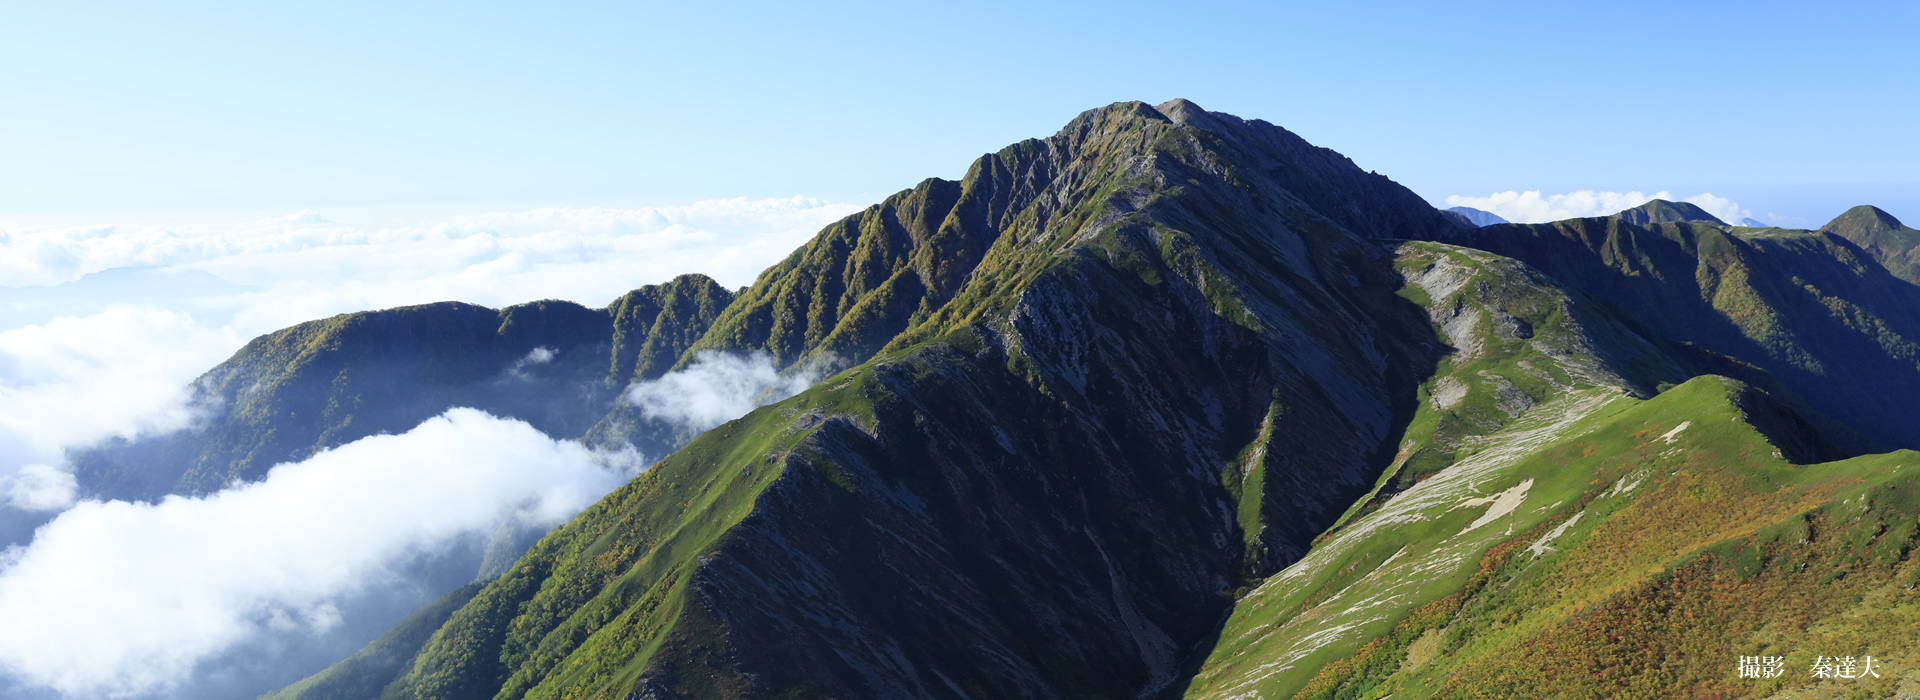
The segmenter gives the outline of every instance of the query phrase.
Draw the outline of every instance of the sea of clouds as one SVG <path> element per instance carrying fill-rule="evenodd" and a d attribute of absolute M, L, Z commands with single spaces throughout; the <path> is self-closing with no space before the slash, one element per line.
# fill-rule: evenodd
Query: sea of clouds
<path fill-rule="evenodd" d="M 236 224 L 0 226 L 0 427 L 0 697 L 242 697 L 313 671 L 284 668 L 338 657 L 459 579 L 424 577 L 439 553 L 480 544 L 505 521 L 547 527 L 565 520 L 636 472 L 635 456 L 592 452 L 520 422 L 455 408 L 403 434 L 370 437 L 272 470 L 265 480 L 198 497 L 140 503 L 80 501 L 65 456 L 100 440 L 190 429 L 198 415 L 185 394 L 186 384 L 261 333 L 337 313 L 453 299 L 493 306 L 557 297 L 599 307 L 635 287 L 698 271 L 732 288 L 743 284 L 856 206 L 793 198 L 719 200 L 650 209 L 552 208 L 451 217 L 412 225 L 372 228 L 342 224 L 312 211 Z M 766 357 L 713 356 L 628 394 L 646 415 L 704 428 L 804 388 L 811 374 L 780 376 Z M 231 660 L 287 648 L 265 676 Z"/>
<path fill-rule="evenodd" d="M 1770 226 L 1797 227 L 1806 225 L 1805 219 L 1772 213 L 1757 215 L 1730 199 L 1706 193 L 1680 198 L 1664 190 L 1648 194 L 1638 191 L 1621 192 L 1582 190 L 1559 194 L 1544 194 L 1539 190 L 1519 191 L 1510 190 L 1481 197 L 1450 195 L 1444 200 L 1447 206 L 1465 206 L 1493 213 L 1511 223 L 1540 223 L 1575 218 L 1607 216 L 1658 199 L 1690 202 L 1729 224 L 1741 225 L 1744 220 L 1751 219 Z"/>

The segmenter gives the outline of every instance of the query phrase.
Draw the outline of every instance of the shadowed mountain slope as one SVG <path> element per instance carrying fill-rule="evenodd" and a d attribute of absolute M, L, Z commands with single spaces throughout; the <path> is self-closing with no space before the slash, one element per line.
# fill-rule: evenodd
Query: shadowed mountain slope
<path fill-rule="evenodd" d="M 401 433 L 452 407 L 467 406 L 526 421 L 551 436 L 580 436 L 605 414 L 629 379 L 657 377 L 700 335 L 732 298 L 728 292 L 703 276 L 691 275 L 631 292 L 603 311 L 560 301 L 533 302 L 498 310 L 451 302 L 349 314 L 303 324 L 257 338 L 192 384 L 194 405 L 203 412 L 195 427 L 165 436 L 113 442 L 74 456 L 79 484 L 93 496 L 144 501 L 172 493 L 208 493 L 234 482 L 260 479 L 274 464 L 305 459 L 315 452 L 380 433 Z"/>
<path fill-rule="evenodd" d="M 1038 697 L 1131 695 L 1175 682 L 1187 649 L 1217 623 L 1239 581 L 1290 562 L 1367 485 L 1423 372 L 1441 352 L 1419 308 L 1396 296 L 1392 255 L 1367 237 L 1444 232 L 1455 226 L 1409 193 L 1273 126 L 1207 114 L 1188 105 L 1123 103 L 1084 114 L 1051 139 L 1023 142 L 975 163 L 945 221 L 964 229 L 966 192 L 982 192 L 979 233 L 943 239 L 990 241 L 956 287 L 926 285 L 907 244 L 872 259 L 908 260 L 884 277 L 942 290 L 874 357 L 800 395 L 709 432 L 543 542 L 453 617 L 387 694 L 398 697 L 678 694 L 838 696 L 977 694 Z M 894 222 L 918 219 L 889 213 L 949 187 L 933 181 L 828 229 L 741 298 L 779 298 L 785 275 Z M 1305 197 L 1283 183 L 1320 181 Z"/>
<path fill-rule="evenodd" d="M 1862 433 L 1883 447 L 1920 447 L 1920 288 L 1895 278 L 1858 247 L 1837 235 L 1777 229 L 1735 231 L 1723 226 L 1694 222 L 1637 225 L 1617 216 L 1523 225 L 1509 224 L 1482 228 L 1451 241 L 1525 262 L 1567 287 L 1604 306 L 1649 338 L 1686 347 L 1672 351 L 1677 357 L 1700 350 L 1758 368 L 1817 410 Z"/>
<path fill-rule="evenodd" d="M 978 161 L 957 189 L 934 180 L 834 226 L 764 276 L 697 346 L 774 351 L 787 365 L 830 350 L 852 366 L 801 394 L 709 431 L 549 537 L 454 613 L 384 697 L 1121 697 L 1177 689 L 1241 587 L 1298 559 L 1327 526 L 1357 518 L 1474 451 L 1477 437 L 1502 432 L 1570 393 L 1647 395 L 1690 374 L 1661 344 L 1527 265 L 1470 249 L 1377 239 L 1454 238 L 1466 230 L 1401 188 L 1271 125 L 1210 113 L 1181 100 L 1157 107 L 1125 102 L 1084 114 L 1051 139 L 1024 142 Z M 911 312 L 866 315 L 892 334 L 870 359 L 855 345 L 833 345 L 850 314 L 889 286 L 918 294 Z M 911 262 L 938 239 L 966 251 L 957 286 L 939 286 Z M 960 210 L 967 191 L 1005 193 L 974 220 Z"/>
<path fill-rule="evenodd" d="M 1545 626 L 1567 624 L 1566 604 L 1536 597 L 1517 611 L 1491 596 L 1523 538 L 1545 552 L 1591 540 L 1565 596 L 1587 610 L 1700 547 L 1785 521 L 1840 494 L 1823 473 L 1799 467 L 1857 451 L 1811 404 L 1878 438 L 1900 437 L 1899 419 L 1863 422 L 1920 375 L 1910 359 L 1911 290 L 1840 237 L 1775 231 L 1734 236 L 1715 221 L 1654 222 L 1693 214 L 1669 202 L 1626 216 L 1474 229 L 1386 179 L 1277 127 L 1174 101 L 1156 107 L 1130 101 L 1083 113 L 1051 138 L 1024 141 L 977 160 L 960 183 L 930 180 L 827 228 L 734 299 L 670 364 L 657 353 L 646 367 L 689 366 L 703 351 L 764 352 L 788 370 L 825 365 L 840 370 L 805 391 L 707 431 L 542 540 L 452 612 L 405 663 L 388 663 L 418 640 L 418 622 L 291 692 L 349 680 L 388 698 L 1134 697 L 1416 693 L 1471 695 L 1448 680 L 1465 673 L 1505 683 L 1499 654 L 1526 637 L 1502 631 L 1518 614 Z M 1594 503 L 1625 509 L 1630 492 L 1659 517 L 1586 516 L 1639 534 L 1588 540 L 1574 521 Z M 1719 686 L 1643 674 L 1633 687 L 1658 695 Z M 1903 454 L 1859 460 L 1841 480 L 1878 478 Z M 1836 401 L 1871 370 L 1885 373 L 1858 407 Z M 593 440 L 628 436 L 618 407 L 594 428 Z M 1721 637 L 1676 635 L 1694 651 L 1747 632 L 1734 625 Z M 1731 503 L 1704 519 L 1684 515 L 1722 497 Z M 1512 693 L 1565 688 L 1510 682 Z M 1712 370 L 1752 381 L 1693 377 Z"/>
<path fill-rule="evenodd" d="M 1691 203 L 1654 199 L 1644 204 L 1614 214 L 1610 217 L 1632 224 L 1645 226 L 1650 224 L 1692 222 L 1700 222 L 1724 225 L 1724 222 L 1708 213 L 1703 209 Z"/>
<path fill-rule="evenodd" d="M 1920 231 L 1906 226 L 1889 214 L 1873 206 L 1863 205 L 1849 210 L 1823 227 L 1821 231 L 1837 235 L 1860 247 L 1897 277 L 1920 285 Z"/>

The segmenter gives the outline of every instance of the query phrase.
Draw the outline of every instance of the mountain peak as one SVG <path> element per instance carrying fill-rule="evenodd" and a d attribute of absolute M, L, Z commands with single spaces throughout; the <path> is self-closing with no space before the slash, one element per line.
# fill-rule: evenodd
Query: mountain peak
<path fill-rule="evenodd" d="M 1851 208 L 1821 228 L 1822 232 L 1843 238 L 1863 249 L 1896 277 L 1920 284 L 1920 231 L 1906 226 L 1887 212 L 1871 205 L 1862 205 Z"/>
<path fill-rule="evenodd" d="M 1655 223 L 1702 222 L 1724 225 L 1726 223 L 1696 205 L 1685 202 L 1676 202 L 1660 199 L 1654 199 L 1646 203 L 1614 214 L 1612 218 L 1618 218 L 1627 223 L 1642 225 Z"/>
<path fill-rule="evenodd" d="M 1155 110 L 1159 112 L 1175 123 L 1184 125 L 1197 119 L 1203 123 L 1211 117 L 1210 113 L 1191 101 L 1183 98 L 1176 98 L 1155 106 Z"/>
<path fill-rule="evenodd" d="M 1459 215 L 1476 227 L 1483 227 L 1498 224 L 1509 223 L 1507 220 L 1491 212 L 1475 208 L 1463 206 L 1456 206 L 1445 210 Z"/>
<path fill-rule="evenodd" d="M 1861 205 L 1849 209 L 1824 226 L 1821 230 L 1838 234 L 1857 241 L 1856 236 L 1870 236 L 1898 230 L 1905 227 L 1900 221 L 1885 211 L 1871 205 Z"/>

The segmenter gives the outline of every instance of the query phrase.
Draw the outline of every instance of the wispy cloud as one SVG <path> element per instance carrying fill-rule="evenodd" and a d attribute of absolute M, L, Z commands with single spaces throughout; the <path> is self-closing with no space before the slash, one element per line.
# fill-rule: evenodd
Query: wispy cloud
<path fill-rule="evenodd" d="M 783 375 L 776 371 L 771 358 L 762 352 L 747 355 L 703 352 L 686 368 L 634 386 L 625 397 L 646 416 L 699 430 L 705 430 L 747 413 L 760 406 L 775 402 L 803 391 L 819 379 L 826 363 L 815 362 Z"/>
<path fill-rule="evenodd" d="M 1444 201 L 1450 206 L 1465 206 L 1488 211 L 1514 223 L 1540 223 L 1575 218 L 1607 216 L 1658 199 L 1690 202 L 1728 223 L 1737 223 L 1743 218 L 1751 217 L 1753 213 L 1730 200 L 1707 192 L 1679 199 L 1666 190 L 1649 194 L 1638 191 L 1621 192 L 1582 190 L 1559 194 L 1544 194 L 1539 190 L 1495 192 L 1487 197 L 1448 196 Z"/>
<path fill-rule="evenodd" d="M 555 441 L 522 422 L 498 419 L 472 409 L 455 409 L 404 434 L 370 437 L 273 470 L 265 480 L 200 498 L 170 497 L 156 504 L 82 501 L 41 529 L 29 546 L 8 550 L 0 564 L 0 670 L 75 697 L 138 695 L 163 691 L 186 680 L 199 663 L 275 632 L 323 632 L 340 621 L 342 600 L 388 567 L 466 533 L 489 533 L 502 518 L 513 517 L 547 526 L 563 521 L 628 477 L 575 443 Z"/>

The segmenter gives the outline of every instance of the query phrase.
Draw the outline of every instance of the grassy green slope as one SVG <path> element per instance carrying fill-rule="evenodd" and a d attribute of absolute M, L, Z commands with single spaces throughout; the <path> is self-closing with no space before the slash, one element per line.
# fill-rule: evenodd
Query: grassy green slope
<path fill-rule="evenodd" d="M 499 579 L 490 583 L 436 633 L 413 668 L 385 692 L 385 697 L 550 697 L 563 687 L 580 696 L 619 697 L 632 688 L 660 645 L 673 633 L 686 605 L 688 576 L 733 527 L 749 516 L 761 490 L 796 463 L 792 454 L 821 423 L 821 414 L 857 415 L 868 410 L 858 398 L 868 385 L 849 379 L 833 388 L 820 388 L 763 409 L 705 434 L 543 539 Z"/>
<path fill-rule="evenodd" d="M 1331 536 L 1308 556 L 1241 600 L 1206 665 L 1187 692 L 1195 697 L 1760 697 L 1807 680 L 1805 672 L 1763 684 L 1734 678 L 1738 655 L 1785 654 L 1794 668 L 1808 665 L 1814 654 L 1873 655 L 1904 667 L 1868 687 L 1884 694 L 1913 666 L 1910 586 L 1917 566 L 1907 557 L 1916 536 L 1920 455 L 1904 452 L 1809 466 L 1790 465 L 1744 418 L 1752 389 L 1731 380 L 1703 376 L 1645 402 L 1587 391 L 1566 396 L 1548 410 L 1478 443 L 1477 452 Z"/>
<path fill-rule="evenodd" d="M 1881 446 L 1920 447 L 1920 287 L 1898 280 L 1848 242 L 1823 234 L 1772 229 L 1740 229 L 1695 222 L 1636 225 L 1612 217 L 1527 225 L 1508 224 L 1482 228 L 1454 242 L 1520 260 L 1625 320 L 1644 337 L 1679 346 L 1676 356 L 1698 351 L 1729 358 L 1763 371 L 1818 410 L 1862 432 Z"/>
<path fill-rule="evenodd" d="M 1418 308 L 1392 294 L 1390 257 L 1277 184 L 1306 168 L 1279 158 L 1297 139 L 1260 124 L 1224 136 L 1134 102 L 1087 113 L 1051 140 L 1021 143 L 976 164 L 967 181 L 983 193 L 1031 192 L 981 205 L 1004 227 L 945 303 L 920 316 L 880 355 L 796 397 L 708 433 L 546 539 L 448 621 L 389 694 L 396 697 L 621 697 L 630 692 L 695 697 L 917 695 L 1130 695 L 1175 681 L 1186 648 L 1213 627 L 1243 573 L 1285 564 L 1367 484 L 1366 462 L 1387 449 L 1394 412 L 1411 410 L 1415 367 L 1436 349 Z M 858 245 L 886 243 L 886 205 L 832 228 L 783 266 L 852 269 Z M 799 290 L 777 267 L 714 326 L 720 336 L 757 303 L 845 296 Z M 1250 450 L 1272 455 L 1253 482 L 1222 483 L 1227 469 Z M 1359 226 L 1418 220 L 1451 227 L 1429 209 L 1389 218 L 1380 205 Z M 809 324 L 787 361 L 805 356 L 808 333 L 825 340 L 840 331 Z M 1391 185 L 1381 177 L 1341 173 L 1371 187 Z M 1342 159 L 1307 166 L 1354 168 Z"/>
<path fill-rule="evenodd" d="M 290 686 L 262 696 L 262 700 L 361 700 L 378 697 L 382 690 L 408 668 L 418 651 L 455 611 L 468 602 L 483 586 L 477 582 L 455 590 L 418 611 L 350 657 Z"/>

